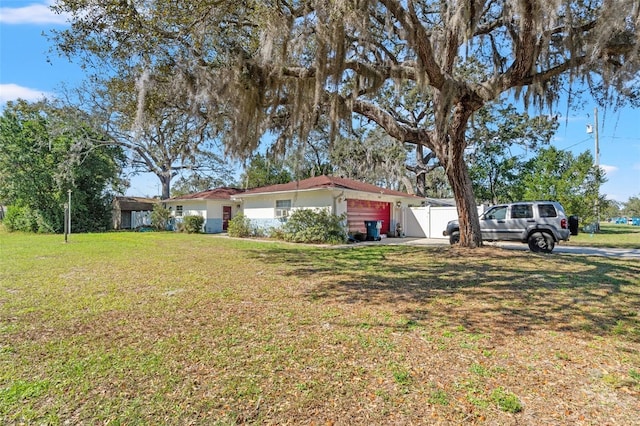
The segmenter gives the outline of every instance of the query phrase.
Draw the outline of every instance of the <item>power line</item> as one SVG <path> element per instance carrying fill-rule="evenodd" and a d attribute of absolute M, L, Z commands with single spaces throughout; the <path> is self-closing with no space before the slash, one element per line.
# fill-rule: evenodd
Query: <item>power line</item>
<path fill-rule="evenodd" d="M 587 137 L 587 138 L 581 141 L 569 146 L 565 148 L 560 148 L 563 150 L 567 150 L 571 148 L 586 142 L 591 140 L 592 139 L 591 137 Z"/>

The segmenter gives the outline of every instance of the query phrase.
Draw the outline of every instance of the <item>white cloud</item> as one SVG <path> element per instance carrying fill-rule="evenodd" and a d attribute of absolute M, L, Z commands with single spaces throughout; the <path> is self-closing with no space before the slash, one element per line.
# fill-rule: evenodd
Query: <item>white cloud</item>
<path fill-rule="evenodd" d="M 29 101 L 34 101 L 38 100 L 51 95 L 46 92 L 38 91 L 39 90 L 24 87 L 14 84 L 0 84 L 0 104 L 4 104 L 8 101 L 12 101 L 20 98 Z"/>
<path fill-rule="evenodd" d="M 601 164 L 600 167 L 600 168 L 604 170 L 604 172 L 608 175 L 612 174 L 619 170 L 620 169 L 616 166 L 606 165 Z"/>
<path fill-rule="evenodd" d="M 54 13 L 49 7 L 52 3 L 52 0 L 49 0 L 44 3 L 33 3 L 29 5 L 21 7 L 0 7 L 0 23 L 7 24 L 67 24 L 67 16 Z"/>

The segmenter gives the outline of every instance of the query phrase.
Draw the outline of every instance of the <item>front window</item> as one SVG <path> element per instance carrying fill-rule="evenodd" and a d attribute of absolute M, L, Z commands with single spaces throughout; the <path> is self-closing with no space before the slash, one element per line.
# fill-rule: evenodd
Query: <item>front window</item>
<path fill-rule="evenodd" d="M 176 217 L 181 217 L 183 214 L 183 207 L 182 205 L 178 205 L 177 207 L 176 205 Z"/>
<path fill-rule="evenodd" d="M 492 208 L 484 213 L 484 219 L 491 220 L 503 220 L 506 218 L 507 206 L 498 206 L 500 207 L 496 207 Z"/>
<path fill-rule="evenodd" d="M 291 209 L 291 200 L 289 199 L 287 200 L 276 200 L 275 212 L 275 216 L 278 218 L 284 218 L 288 217 Z"/>

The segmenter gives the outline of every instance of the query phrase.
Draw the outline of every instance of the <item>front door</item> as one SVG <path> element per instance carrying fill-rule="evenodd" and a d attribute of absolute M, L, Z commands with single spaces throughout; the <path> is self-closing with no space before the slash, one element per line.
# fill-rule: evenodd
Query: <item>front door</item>
<path fill-rule="evenodd" d="M 223 217 L 222 215 L 223 221 L 223 231 L 227 231 L 228 229 L 228 223 L 231 218 L 231 213 L 232 209 L 231 206 L 223 206 Z"/>

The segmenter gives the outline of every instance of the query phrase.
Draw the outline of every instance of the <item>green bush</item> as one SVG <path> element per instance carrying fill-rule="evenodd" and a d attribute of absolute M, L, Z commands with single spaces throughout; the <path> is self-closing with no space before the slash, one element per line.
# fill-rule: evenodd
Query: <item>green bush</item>
<path fill-rule="evenodd" d="M 252 235 L 251 221 L 243 213 L 239 213 L 228 222 L 228 235 L 232 237 L 246 238 Z"/>
<path fill-rule="evenodd" d="M 19 231 L 34 232 L 33 225 L 36 225 L 31 219 L 30 221 L 29 209 L 25 208 L 26 207 L 9 206 L 5 215 L 3 222 L 8 232 L 12 232 Z"/>
<path fill-rule="evenodd" d="M 184 230 L 188 233 L 199 233 L 202 231 L 202 227 L 204 223 L 204 217 L 197 215 L 189 215 L 184 217 L 183 224 L 184 222 Z"/>
<path fill-rule="evenodd" d="M 167 229 L 167 226 L 171 217 L 171 211 L 163 206 L 159 203 L 156 203 L 151 214 L 151 219 L 152 227 L 156 230 L 163 231 Z"/>
<path fill-rule="evenodd" d="M 347 235 L 342 223 L 345 219 L 344 215 L 338 216 L 334 215 L 327 209 L 300 209 L 294 211 L 282 228 L 284 239 L 291 242 L 308 243 L 337 244 L 341 244 L 346 241 Z"/>
<path fill-rule="evenodd" d="M 7 231 L 12 232 L 18 231 L 25 232 L 40 232 L 42 233 L 55 231 L 44 219 L 40 213 L 27 207 L 17 206 L 9 206 L 6 213 L 3 221 Z"/>

